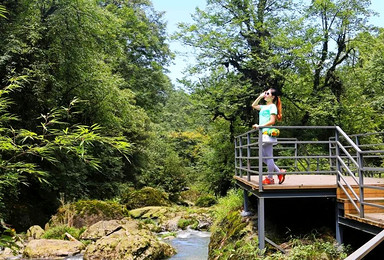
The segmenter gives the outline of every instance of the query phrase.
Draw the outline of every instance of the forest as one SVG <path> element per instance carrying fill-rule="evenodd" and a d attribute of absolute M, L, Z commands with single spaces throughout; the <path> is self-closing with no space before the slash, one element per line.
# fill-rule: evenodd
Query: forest
<path fill-rule="evenodd" d="M 179 23 L 178 32 L 171 35 L 167 32 L 163 13 L 155 10 L 150 0 L 0 0 L 0 212 L 1 226 L 6 224 L 22 232 L 32 224 L 45 222 L 55 213 L 61 202 L 88 199 L 109 200 L 123 195 L 127 190 L 154 187 L 167 192 L 173 201 L 178 202 L 180 191 L 191 189 L 218 197 L 225 196 L 233 186 L 234 164 L 233 137 L 247 131 L 257 122 L 257 114 L 250 105 L 261 92 L 271 87 L 282 90 L 283 120 L 280 124 L 296 126 L 339 125 L 348 134 L 376 132 L 384 128 L 384 29 L 369 24 L 369 18 L 377 14 L 370 8 L 370 0 L 323 0 L 303 1 L 281 0 L 208 0 L 206 9 L 196 9 L 192 23 Z M 190 65 L 181 81 L 183 88 L 173 86 L 167 74 L 167 68 L 175 56 L 169 46 L 169 40 L 179 40 L 182 44 L 195 48 L 198 63 Z"/>

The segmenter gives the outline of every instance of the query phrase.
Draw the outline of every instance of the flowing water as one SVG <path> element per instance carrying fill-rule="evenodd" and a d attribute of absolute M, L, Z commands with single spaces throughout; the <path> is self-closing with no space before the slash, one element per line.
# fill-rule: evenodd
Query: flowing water
<path fill-rule="evenodd" d="M 204 260 L 208 259 L 208 246 L 210 239 L 210 232 L 199 231 L 188 229 L 186 230 L 178 231 L 176 237 L 172 239 L 167 241 L 170 244 L 177 250 L 177 254 L 169 258 L 171 260 Z"/>
<path fill-rule="evenodd" d="M 210 241 L 210 232 L 192 230 L 192 229 L 178 231 L 176 237 L 172 239 L 166 240 L 166 242 L 173 246 L 177 250 L 177 254 L 169 258 L 169 260 L 204 260 L 208 259 L 208 245 Z M 80 255 L 68 257 L 63 260 L 82 260 L 84 256 Z M 22 259 L 21 255 L 6 259 L 10 260 L 17 260 Z"/>
<path fill-rule="evenodd" d="M 177 254 L 169 258 L 169 260 L 204 260 L 208 259 L 208 246 L 210 239 L 210 232 L 192 230 L 191 228 L 186 230 L 182 230 L 178 231 L 176 237 L 165 241 L 170 244 L 177 250 Z M 65 260 L 81 260 L 83 259 L 82 255 L 73 256 L 65 258 Z"/>

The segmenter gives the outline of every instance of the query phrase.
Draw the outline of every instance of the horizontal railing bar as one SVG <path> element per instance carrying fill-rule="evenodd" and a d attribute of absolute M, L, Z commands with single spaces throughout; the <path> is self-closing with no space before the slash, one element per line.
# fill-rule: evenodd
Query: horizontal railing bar
<path fill-rule="evenodd" d="M 379 208 L 384 209 L 384 205 L 377 204 L 373 203 L 363 202 L 361 204 L 365 205 Z"/>
<path fill-rule="evenodd" d="M 384 150 L 365 150 L 360 152 L 363 154 L 376 153 L 382 154 L 383 152 L 384 154 Z"/>
<path fill-rule="evenodd" d="M 331 144 L 336 142 L 322 141 L 280 141 L 280 139 L 277 139 L 277 143 L 280 144 Z M 235 148 L 241 148 L 245 149 L 249 146 L 258 146 L 258 142 L 256 142 L 252 143 L 239 145 L 236 145 Z M 336 147 L 332 147 L 330 148 L 334 148 Z"/>
<path fill-rule="evenodd" d="M 384 132 L 373 132 L 371 133 L 365 133 L 359 134 L 355 134 L 349 135 L 352 137 L 359 137 L 364 136 L 377 135 L 384 134 Z"/>
<path fill-rule="evenodd" d="M 337 157 L 338 156 L 323 155 L 324 156 L 320 155 L 316 156 L 280 156 L 264 157 L 261 158 L 265 159 L 323 159 L 336 159 Z M 257 160 L 260 158 L 257 156 L 253 156 L 249 157 L 245 156 L 237 156 L 236 159 L 244 159 Z"/>
<path fill-rule="evenodd" d="M 363 188 L 367 188 L 380 190 L 384 190 L 384 187 L 378 186 L 366 185 L 362 185 Z"/>
<path fill-rule="evenodd" d="M 310 129 L 318 129 L 316 130 L 323 129 L 335 129 L 338 127 L 336 126 L 273 126 L 273 128 L 282 129 L 297 129 L 301 130 Z M 248 134 L 258 132 L 259 130 L 252 129 L 252 130 L 246 132 L 235 137 L 235 138 L 239 138 L 247 135 Z"/>
<path fill-rule="evenodd" d="M 330 171 L 291 171 L 286 173 L 287 175 L 292 174 L 298 174 L 302 175 L 307 174 L 321 174 L 319 175 L 326 174 L 336 174 L 337 172 L 338 171 L 334 171 L 328 170 Z M 234 168 L 241 170 L 245 172 L 254 173 L 256 173 L 256 175 L 259 175 L 259 172 L 250 169 L 237 166 L 237 167 Z M 273 174 L 281 174 L 278 172 L 262 172 L 262 175 Z"/>
<path fill-rule="evenodd" d="M 364 167 L 360 169 L 363 171 L 371 171 L 384 172 L 384 168 L 378 167 Z"/>
<path fill-rule="evenodd" d="M 383 146 L 384 144 L 382 143 L 379 143 L 375 144 L 360 144 L 357 146 L 362 147 L 368 147 Z"/>
<path fill-rule="evenodd" d="M 327 144 L 334 143 L 336 142 L 324 141 L 279 141 L 279 139 L 277 139 L 278 144 Z"/>

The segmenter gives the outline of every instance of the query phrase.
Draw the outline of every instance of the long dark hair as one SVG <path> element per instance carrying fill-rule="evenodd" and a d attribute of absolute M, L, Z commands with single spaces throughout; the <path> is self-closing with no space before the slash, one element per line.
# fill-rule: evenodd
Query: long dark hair
<path fill-rule="evenodd" d="M 277 119 L 278 121 L 282 121 L 282 103 L 280 98 L 281 94 L 281 93 L 278 89 L 272 88 L 270 88 L 272 96 L 274 97 L 273 100 L 274 103 L 276 103 L 277 109 L 278 110 Z"/>

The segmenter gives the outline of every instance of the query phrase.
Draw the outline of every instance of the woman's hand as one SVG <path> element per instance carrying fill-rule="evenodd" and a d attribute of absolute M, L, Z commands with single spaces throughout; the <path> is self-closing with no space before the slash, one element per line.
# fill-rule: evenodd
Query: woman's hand
<path fill-rule="evenodd" d="M 258 124 L 254 124 L 252 127 L 252 128 L 257 129 L 259 128 L 259 125 Z"/>

